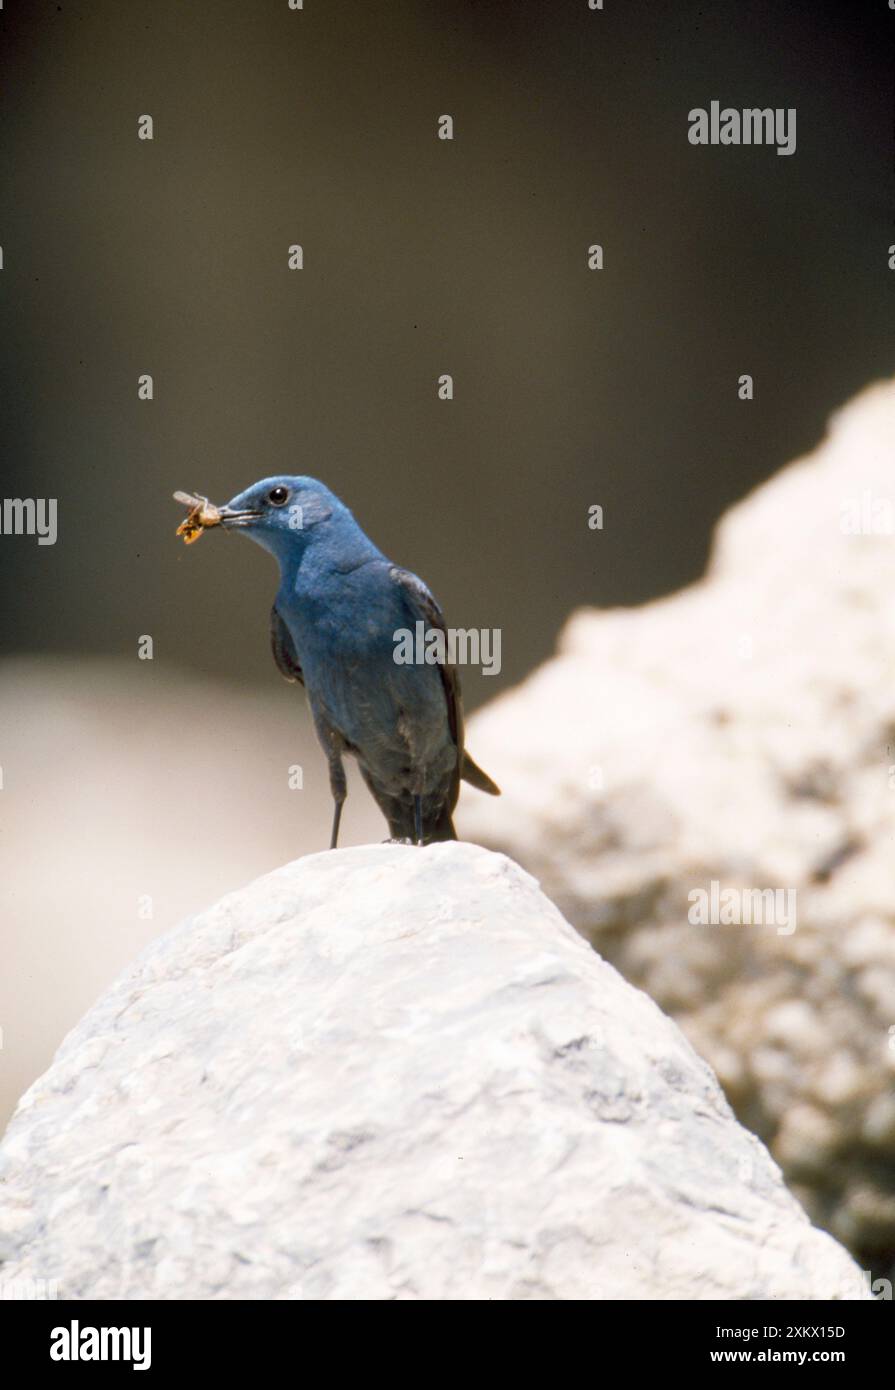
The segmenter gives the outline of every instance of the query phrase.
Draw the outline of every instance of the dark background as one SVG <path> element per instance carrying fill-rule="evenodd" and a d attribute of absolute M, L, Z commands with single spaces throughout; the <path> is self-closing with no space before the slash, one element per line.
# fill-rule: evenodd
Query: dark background
<path fill-rule="evenodd" d="M 0 408 L 4 494 L 59 498 L 59 544 L 2 536 L 3 652 L 136 654 L 137 635 L 153 634 L 157 658 L 249 683 L 272 681 L 265 621 L 276 578 L 268 558 L 234 537 L 210 536 L 188 551 L 174 540 L 173 488 L 199 489 L 219 501 L 271 472 L 307 472 L 328 482 L 387 554 L 425 576 L 454 624 L 502 627 L 504 675 L 466 680 L 473 704 L 549 654 L 562 621 L 577 604 L 633 604 L 691 581 L 704 565 L 712 523 L 728 504 L 819 439 L 830 410 L 893 366 L 893 91 L 893 15 L 884 0 L 867 3 L 615 3 L 593 13 L 584 0 L 309 1 L 296 13 L 282 0 L 106 0 L 29 3 L 0 12 L 2 157 Z M 797 152 L 689 145 L 687 112 L 714 99 L 731 106 L 797 107 Z M 455 117 L 454 143 L 435 139 L 439 114 Z M 753 373 L 757 399 L 738 401 L 737 376 Z M 455 401 L 436 399 L 439 373 L 454 375 Z M 137 401 L 137 376 L 154 375 L 155 400 Z M 586 269 L 586 247 L 604 245 L 605 270 Z M 287 270 L 287 246 L 304 245 L 305 270 Z M 154 116 L 155 141 L 137 140 L 137 117 Z M 587 529 L 592 503 L 605 507 L 604 531 Z"/>

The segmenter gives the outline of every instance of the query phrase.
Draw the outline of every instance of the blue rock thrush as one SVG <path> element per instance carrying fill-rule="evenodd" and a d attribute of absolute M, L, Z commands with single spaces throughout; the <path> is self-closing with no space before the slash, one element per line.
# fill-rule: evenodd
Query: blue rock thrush
<path fill-rule="evenodd" d="M 221 508 L 199 505 L 180 529 L 189 541 L 203 527 L 216 525 L 239 530 L 273 554 L 279 564 L 281 581 L 271 613 L 271 642 L 275 662 L 285 678 L 305 686 L 318 738 L 327 757 L 334 808 L 331 847 L 336 848 L 347 787 L 342 754 L 354 755 L 366 783 L 387 820 L 392 839 L 420 844 L 456 838 L 452 818 L 461 779 L 495 796 L 500 790 L 465 751 L 461 693 L 456 669 L 446 664 L 399 664 L 394 660 L 398 630 L 447 632 L 443 613 L 418 576 L 391 563 L 363 532 L 346 506 L 325 486 L 311 477 L 275 476 L 256 483 Z"/>

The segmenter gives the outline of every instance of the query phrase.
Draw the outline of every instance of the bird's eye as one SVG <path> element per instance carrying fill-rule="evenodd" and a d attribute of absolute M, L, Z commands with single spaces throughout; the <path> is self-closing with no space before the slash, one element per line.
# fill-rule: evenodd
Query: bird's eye
<path fill-rule="evenodd" d="M 284 486 L 277 486 L 271 490 L 268 496 L 269 502 L 275 506 L 282 506 L 287 502 L 289 495 L 288 489 Z"/>

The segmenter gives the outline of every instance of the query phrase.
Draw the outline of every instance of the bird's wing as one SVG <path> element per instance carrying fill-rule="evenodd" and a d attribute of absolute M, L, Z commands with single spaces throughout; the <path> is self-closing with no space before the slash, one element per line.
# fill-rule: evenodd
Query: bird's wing
<path fill-rule="evenodd" d="M 287 681 L 304 683 L 303 672 L 293 640 L 287 627 L 274 604 L 271 610 L 270 621 L 270 635 L 272 652 L 276 665 Z"/>
<path fill-rule="evenodd" d="M 439 629 L 448 636 L 443 612 L 426 586 L 414 573 L 393 565 L 390 570 L 390 576 L 401 588 L 414 622 L 422 619 L 427 628 Z M 444 662 L 439 667 L 446 698 L 449 726 L 452 738 L 462 753 L 464 741 L 462 706 L 458 674 L 455 668 Z"/>
<path fill-rule="evenodd" d="M 459 677 L 455 667 L 444 663 L 439 666 L 445 693 L 450 731 L 459 753 L 458 764 L 459 776 L 480 790 L 492 795 L 500 795 L 500 790 L 490 777 L 474 762 L 464 747 L 464 726 Z M 443 613 L 430 591 L 416 575 L 393 565 L 390 571 L 391 578 L 401 587 L 413 622 L 422 619 L 427 627 L 442 630 L 447 641 L 447 630 Z"/>

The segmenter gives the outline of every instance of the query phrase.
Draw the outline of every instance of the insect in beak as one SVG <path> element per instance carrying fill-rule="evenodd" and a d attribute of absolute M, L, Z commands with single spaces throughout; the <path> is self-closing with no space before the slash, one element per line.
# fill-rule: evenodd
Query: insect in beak
<path fill-rule="evenodd" d="M 177 528 L 176 535 L 182 536 L 185 544 L 191 544 L 201 535 L 204 530 L 221 524 L 221 510 L 203 496 L 178 491 L 173 494 L 174 500 L 190 508 L 188 515 Z"/>

